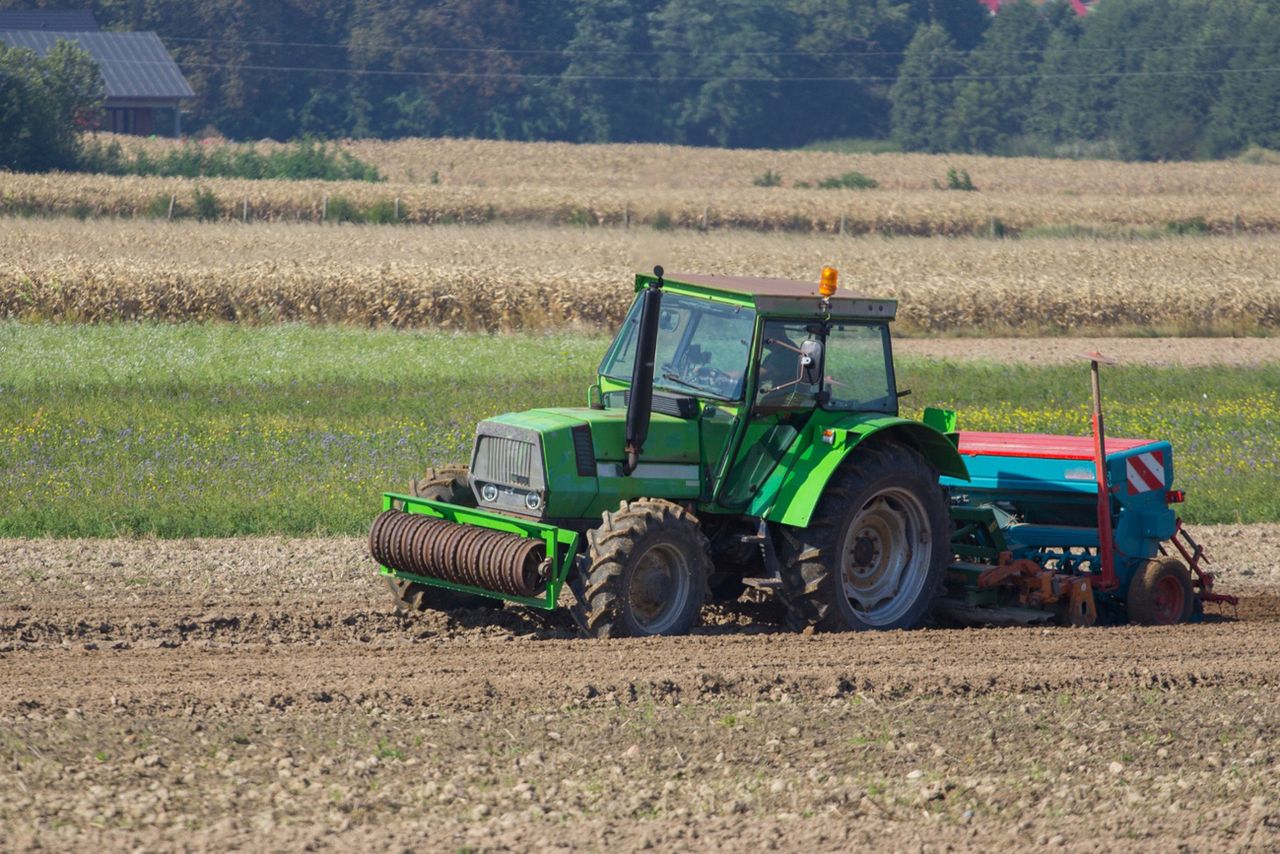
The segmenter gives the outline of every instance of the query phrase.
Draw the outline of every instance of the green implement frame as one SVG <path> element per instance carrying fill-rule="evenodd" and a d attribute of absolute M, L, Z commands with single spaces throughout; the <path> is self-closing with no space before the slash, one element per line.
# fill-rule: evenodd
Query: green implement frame
<path fill-rule="evenodd" d="M 383 493 L 382 510 L 395 509 L 442 519 L 459 524 L 487 528 L 524 537 L 540 538 L 546 543 L 546 552 L 551 561 L 551 570 L 543 596 L 537 597 L 522 597 L 391 569 L 380 565 L 380 573 L 426 585 L 513 602 L 547 610 L 553 610 L 577 553 L 581 536 L 578 532 L 539 522 L 521 519 L 484 510 L 423 499 L 399 493 Z"/>

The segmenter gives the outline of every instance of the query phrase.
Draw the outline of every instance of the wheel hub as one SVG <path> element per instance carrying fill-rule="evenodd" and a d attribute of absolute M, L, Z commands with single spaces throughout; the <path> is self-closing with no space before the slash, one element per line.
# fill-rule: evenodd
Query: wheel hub
<path fill-rule="evenodd" d="M 867 534 L 857 538 L 852 551 L 852 567 L 856 573 L 858 569 L 868 567 L 879 557 L 879 545 L 873 534 Z"/>
<path fill-rule="evenodd" d="M 924 507 L 912 492 L 892 486 L 873 495 L 857 512 L 847 529 L 841 554 L 841 578 L 847 602 L 861 620 L 872 625 L 892 623 L 914 603 L 926 576 L 931 555 L 929 528 Z"/>
<path fill-rule="evenodd" d="M 638 559 L 628 587 L 629 606 L 635 620 L 650 633 L 659 634 L 680 616 L 689 593 L 688 572 L 684 555 L 667 543 L 653 546 Z"/>
<path fill-rule="evenodd" d="M 1166 576 L 1157 583 L 1154 598 L 1156 620 L 1161 624 L 1172 624 L 1178 622 L 1181 618 L 1184 605 L 1184 592 L 1177 579 L 1171 576 Z"/>

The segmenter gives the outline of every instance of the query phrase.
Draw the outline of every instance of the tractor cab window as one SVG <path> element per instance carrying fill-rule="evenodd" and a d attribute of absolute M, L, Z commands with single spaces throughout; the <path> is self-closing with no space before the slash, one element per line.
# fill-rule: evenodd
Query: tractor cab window
<path fill-rule="evenodd" d="M 770 321 L 765 324 L 760 359 L 757 405 L 770 409 L 811 408 L 820 403 L 825 409 L 897 413 L 897 403 L 887 325 L 846 322 L 807 322 Z"/>
<path fill-rule="evenodd" d="M 822 339 L 822 325 L 817 323 L 770 321 L 764 325 L 756 403 L 765 407 L 792 408 L 811 408 L 816 404 L 819 391 Z"/>
<path fill-rule="evenodd" d="M 825 350 L 824 378 L 828 399 L 824 406 L 828 409 L 882 412 L 896 414 L 898 409 L 889 338 L 888 326 L 884 324 L 864 324 L 835 322 L 829 324 Z"/>
<path fill-rule="evenodd" d="M 673 293 L 664 293 L 661 304 L 654 373 L 654 387 L 675 393 L 727 400 L 740 400 L 756 315 L 751 309 Z M 632 378 L 639 321 L 640 301 L 636 301 L 601 366 L 600 374 L 611 379 L 629 382 Z"/>

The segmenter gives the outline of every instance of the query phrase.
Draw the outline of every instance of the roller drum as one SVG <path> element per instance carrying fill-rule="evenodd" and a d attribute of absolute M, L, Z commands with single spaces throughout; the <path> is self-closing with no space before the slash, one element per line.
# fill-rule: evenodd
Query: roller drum
<path fill-rule="evenodd" d="M 388 509 L 376 517 L 370 529 L 369 542 L 370 553 L 379 564 L 402 572 L 524 597 L 536 596 L 545 583 L 546 545 L 540 538 L 526 537 L 476 526 L 462 525 L 434 517 Z"/>

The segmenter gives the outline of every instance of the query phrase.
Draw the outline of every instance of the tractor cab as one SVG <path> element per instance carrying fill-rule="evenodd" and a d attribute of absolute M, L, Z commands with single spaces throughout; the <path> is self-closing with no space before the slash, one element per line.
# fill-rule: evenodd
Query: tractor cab
<path fill-rule="evenodd" d="M 652 385 L 659 393 L 719 402 L 761 411 L 792 410 L 865 411 L 896 415 L 898 395 L 895 388 L 889 326 L 896 309 L 895 302 L 834 295 L 835 271 L 828 267 L 833 293 L 823 296 L 819 285 L 778 279 L 675 275 L 665 278 L 658 317 Z M 600 387 L 606 394 L 631 386 L 646 300 L 638 298 L 600 366 Z M 654 276 L 637 276 L 637 290 L 642 293 L 658 281 Z M 606 406 L 626 398 L 606 398 Z"/>

